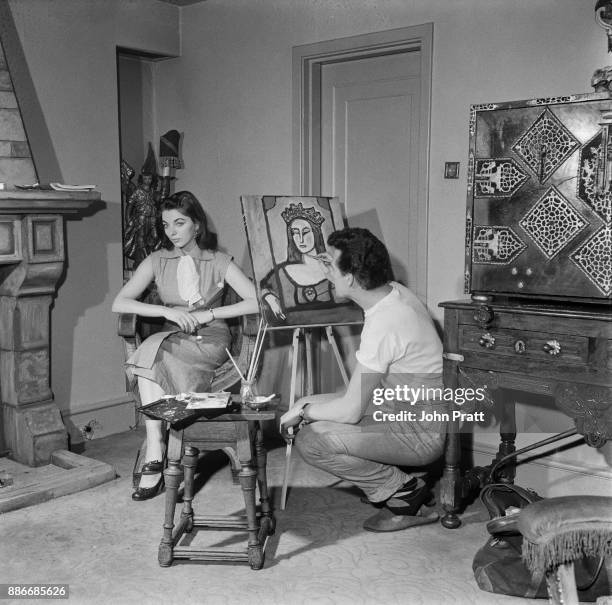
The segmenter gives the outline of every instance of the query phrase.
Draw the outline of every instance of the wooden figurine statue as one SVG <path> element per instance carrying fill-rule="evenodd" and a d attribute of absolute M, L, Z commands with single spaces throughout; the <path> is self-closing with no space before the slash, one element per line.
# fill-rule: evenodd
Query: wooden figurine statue
<path fill-rule="evenodd" d="M 134 261 L 134 268 L 152 252 L 161 247 L 161 234 L 159 230 L 157 213 L 159 198 L 157 190 L 157 173 L 155 156 L 150 142 L 147 157 L 138 179 L 138 185 L 128 200 L 125 216 L 124 241 L 124 255 Z"/>

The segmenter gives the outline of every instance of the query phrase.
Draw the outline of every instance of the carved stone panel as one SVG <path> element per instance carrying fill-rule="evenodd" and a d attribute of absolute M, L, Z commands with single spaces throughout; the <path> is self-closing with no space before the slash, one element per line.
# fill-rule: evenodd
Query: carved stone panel
<path fill-rule="evenodd" d="M 2 381 L 0 385 L 0 391 L 3 402 L 15 404 L 24 404 L 53 398 L 50 387 L 50 366 L 48 348 L 30 351 L 0 351 L 0 370 L 2 374 Z"/>
<path fill-rule="evenodd" d="M 44 215 L 41 216 L 33 215 L 26 218 L 26 227 L 28 231 L 28 250 L 30 262 L 40 263 L 45 262 L 62 261 L 64 258 L 64 249 L 62 233 L 63 225 L 61 217 Z"/>
<path fill-rule="evenodd" d="M 0 219 L 0 264 L 5 264 L 18 262 L 22 259 L 21 238 L 21 222 L 18 218 L 5 217 Z"/>
<path fill-rule="evenodd" d="M 0 296 L 0 348 L 5 350 L 14 349 L 28 349 L 44 347 L 48 345 L 50 324 L 49 317 L 49 309 L 52 300 L 51 296 L 27 297 L 21 298 Z"/>

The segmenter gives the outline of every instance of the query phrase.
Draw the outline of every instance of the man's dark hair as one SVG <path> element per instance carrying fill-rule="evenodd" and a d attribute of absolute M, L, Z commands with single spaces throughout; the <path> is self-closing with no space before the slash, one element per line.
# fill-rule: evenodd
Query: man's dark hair
<path fill-rule="evenodd" d="M 365 290 L 370 290 L 381 286 L 394 279 L 388 251 L 383 243 L 367 229 L 359 228 L 346 228 L 330 234 L 327 244 L 341 251 L 338 261 L 338 267 L 343 274 L 351 273 Z"/>

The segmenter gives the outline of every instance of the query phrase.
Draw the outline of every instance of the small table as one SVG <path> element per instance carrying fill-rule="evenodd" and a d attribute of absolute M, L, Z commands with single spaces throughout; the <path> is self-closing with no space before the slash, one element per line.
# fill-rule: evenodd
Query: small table
<path fill-rule="evenodd" d="M 276 419 L 272 402 L 265 410 L 255 411 L 244 406 L 238 407 L 230 412 L 198 418 L 187 426 L 183 425 L 178 428 L 171 426 L 168 447 L 168 466 L 164 472 L 166 491 L 166 504 L 163 536 L 158 551 L 158 561 L 161 566 L 170 566 L 175 559 L 248 563 L 253 570 L 261 569 L 264 562 L 264 546 L 266 537 L 275 532 L 275 519 L 269 503 L 266 475 L 266 451 L 263 445 L 262 421 Z M 195 469 L 200 451 L 212 451 L 223 449 L 229 456 L 243 493 L 246 515 L 217 516 L 195 514 L 193 507 Z M 191 532 L 194 527 L 248 532 L 248 543 L 246 549 L 240 551 L 224 549 L 204 549 L 177 545 L 183 534 Z M 175 528 L 174 519 L 179 486 L 184 476 L 183 509 Z M 261 511 L 257 514 L 255 496 L 256 482 L 259 488 Z"/>

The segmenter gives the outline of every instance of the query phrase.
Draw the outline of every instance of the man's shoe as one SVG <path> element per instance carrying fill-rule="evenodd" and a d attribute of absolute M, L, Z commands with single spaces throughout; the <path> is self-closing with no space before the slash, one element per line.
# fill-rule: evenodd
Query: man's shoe
<path fill-rule="evenodd" d="M 385 506 L 395 515 L 402 515 L 413 516 L 417 514 L 423 503 L 430 499 L 430 491 L 425 482 L 421 479 L 412 478 L 398 490 L 385 502 Z"/>
<path fill-rule="evenodd" d="M 363 528 L 368 531 L 375 532 L 390 532 L 402 530 L 412 527 L 438 522 L 439 514 L 434 510 L 422 510 L 420 514 L 412 516 L 410 515 L 395 515 L 389 508 L 385 507 L 369 518 L 363 524 Z"/>
<path fill-rule="evenodd" d="M 416 526 L 436 522 L 439 516 L 435 509 L 420 515 L 419 511 L 424 504 L 432 500 L 429 488 L 422 479 L 412 478 L 393 494 L 390 498 L 385 501 L 380 511 L 366 520 L 363 525 L 364 529 L 375 532 L 389 532 L 401 530 Z"/>

